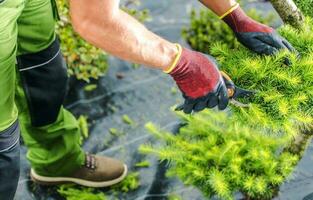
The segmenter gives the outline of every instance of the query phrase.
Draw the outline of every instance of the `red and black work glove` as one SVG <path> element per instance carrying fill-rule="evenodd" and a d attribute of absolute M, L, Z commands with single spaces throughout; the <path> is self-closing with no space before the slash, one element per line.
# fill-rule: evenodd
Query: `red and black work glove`
<path fill-rule="evenodd" d="M 282 49 L 286 49 L 290 51 L 295 51 L 291 44 L 284 38 L 279 35 L 274 29 L 270 27 L 255 21 L 246 15 L 243 10 L 239 6 L 239 4 L 237 4 L 226 13 L 222 16 L 220 18 L 224 20 L 234 32 L 239 42 L 241 43 L 249 49 L 259 54 L 272 55 L 276 53 Z"/>
<path fill-rule="evenodd" d="M 170 74 L 173 78 L 183 94 L 185 101 L 183 105 L 179 106 L 178 110 L 182 110 L 188 114 L 193 111 L 197 112 L 202 110 L 206 108 L 213 108 L 217 106 L 219 110 L 224 110 L 227 106 L 229 101 L 226 87 L 220 72 L 215 61 L 212 57 L 204 55 L 204 54 L 186 49 L 179 46 L 180 52 L 173 67 L 166 72 Z"/>

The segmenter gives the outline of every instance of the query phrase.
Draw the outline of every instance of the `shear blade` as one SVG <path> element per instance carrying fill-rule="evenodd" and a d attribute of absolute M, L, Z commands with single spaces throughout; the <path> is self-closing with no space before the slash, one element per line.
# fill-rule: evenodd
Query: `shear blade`
<path fill-rule="evenodd" d="M 235 92 L 232 98 L 235 99 L 239 98 L 243 98 L 253 96 L 256 92 L 254 91 L 243 89 L 239 87 L 236 86 L 235 88 Z"/>
<path fill-rule="evenodd" d="M 250 107 L 250 104 L 245 104 L 238 101 L 234 99 L 230 99 L 230 103 L 235 106 L 237 107 L 241 107 L 245 108 Z"/>

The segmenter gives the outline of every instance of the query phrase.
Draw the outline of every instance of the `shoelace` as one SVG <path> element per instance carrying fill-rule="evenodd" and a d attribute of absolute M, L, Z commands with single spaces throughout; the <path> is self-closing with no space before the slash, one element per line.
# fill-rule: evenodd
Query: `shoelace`
<path fill-rule="evenodd" d="M 95 169 L 96 167 L 96 160 L 95 156 L 90 154 L 86 154 L 85 165 L 85 167 L 91 169 Z"/>

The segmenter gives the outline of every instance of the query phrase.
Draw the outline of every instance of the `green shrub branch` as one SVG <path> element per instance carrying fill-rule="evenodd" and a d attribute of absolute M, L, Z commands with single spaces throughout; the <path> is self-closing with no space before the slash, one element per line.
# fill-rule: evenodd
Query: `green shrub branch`
<path fill-rule="evenodd" d="M 209 15 L 203 12 L 199 16 L 192 14 L 191 27 L 183 33 L 192 47 L 200 51 L 212 54 L 219 61 L 221 69 L 227 72 L 238 86 L 256 91 L 256 95 L 247 99 L 241 99 L 242 102 L 251 103 L 249 108 L 242 108 L 232 105 L 229 113 L 208 110 L 188 116 L 178 112 L 182 120 L 186 125 L 182 127 L 177 135 L 159 129 L 149 122 L 146 128 L 155 136 L 165 142 L 160 146 L 146 144 L 140 148 L 141 152 L 155 155 L 162 160 L 168 160 L 171 164 L 169 175 L 177 176 L 186 184 L 193 185 L 198 188 L 208 197 L 217 196 L 222 199 L 234 199 L 234 193 L 240 191 L 249 199 L 271 199 L 277 192 L 277 188 L 289 175 L 293 170 L 311 137 L 299 135 L 302 131 L 312 129 L 313 115 L 313 34 L 313 20 L 308 17 L 303 25 L 303 30 L 297 30 L 289 26 L 284 26 L 278 30 L 280 34 L 288 39 L 302 56 L 300 57 L 294 53 L 283 51 L 274 56 L 259 56 L 249 51 L 239 44 L 229 46 L 228 39 L 223 39 L 213 42 L 207 36 L 211 29 L 206 20 Z M 290 67 L 284 64 L 287 57 L 290 61 Z M 221 37 L 224 32 L 219 32 L 217 37 Z"/>

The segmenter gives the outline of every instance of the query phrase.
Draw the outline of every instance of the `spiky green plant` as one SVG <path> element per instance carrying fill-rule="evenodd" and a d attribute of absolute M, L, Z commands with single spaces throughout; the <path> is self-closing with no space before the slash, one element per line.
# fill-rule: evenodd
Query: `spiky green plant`
<path fill-rule="evenodd" d="M 135 164 L 135 167 L 140 168 L 146 168 L 150 167 L 151 163 L 147 160 L 145 160 L 140 162 L 139 162 Z"/>
<path fill-rule="evenodd" d="M 180 115 L 187 126 L 182 127 L 177 135 L 158 130 L 151 124 L 146 124 L 149 131 L 166 143 L 161 146 L 155 146 L 145 145 L 140 148 L 143 153 L 155 154 L 162 160 L 169 160 L 171 164 L 170 175 L 176 175 L 187 184 L 195 185 L 206 195 L 210 197 L 216 195 L 223 199 L 233 199 L 233 192 L 241 191 L 250 199 L 271 199 L 275 193 L 276 188 L 281 184 L 292 171 L 299 158 L 285 150 L 299 131 L 299 127 L 312 128 L 313 116 L 313 20 L 307 17 L 302 30 L 297 30 L 289 26 L 282 27 L 279 32 L 291 42 L 300 54 L 283 51 L 274 56 L 258 56 L 240 45 L 233 49 L 219 42 L 212 45 L 209 50 L 201 36 L 207 34 L 205 20 L 198 24 L 200 32 L 194 35 L 190 35 L 189 41 L 194 41 L 204 42 L 193 47 L 204 52 L 209 52 L 219 60 L 221 69 L 227 72 L 238 86 L 256 91 L 255 96 L 245 99 L 241 99 L 242 102 L 251 103 L 249 108 L 231 106 L 230 114 L 213 112 L 209 110 L 189 116 Z M 286 66 L 286 56 L 289 60 L 291 65 Z"/>
<path fill-rule="evenodd" d="M 58 186 L 57 191 L 57 192 L 67 200 L 107 200 L 108 198 L 106 197 L 105 193 L 97 189 L 88 187 L 78 186 L 74 184 L 65 184 Z M 139 175 L 140 174 L 136 172 L 132 172 L 127 175 L 127 176 L 123 181 L 111 187 L 109 191 L 106 192 L 116 197 L 117 200 L 119 194 L 125 195 L 127 193 L 135 190 L 139 188 L 140 186 Z"/>
<path fill-rule="evenodd" d="M 257 92 L 255 96 L 247 100 L 252 102 L 250 108 L 241 108 L 233 106 L 233 111 L 239 118 L 243 119 L 252 124 L 272 129 L 274 131 L 282 130 L 284 132 L 295 133 L 294 126 L 310 126 L 313 121 L 313 64 L 313 21 L 308 18 L 302 31 L 295 30 L 289 26 L 285 26 L 278 31 L 289 40 L 299 52 L 301 56 L 300 59 L 295 53 L 282 52 L 274 56 L 259 56 L 242 47 L 234 50 L 227 48 L 219 43 L 212 45 L 211 50 L 212 55 L 216 57 L 220 64 L 221 69 L 230 74 L 236 84 L 241 87 L 253 90 Z M 287 56 L 291 62 L 290 66 L 285 65 L 284 62 Z"/>
<path fill-rule="evenodd" d="M 86 140 L 89 136 L 88 120 L 88 117 L 83 115 L 82 115 L 76 120 L 78 121 L 78 125 L 80 129 L 81 134 L 80 139 L 80 144 L 82 144 L 84 140 Z"/>
<path fill-rule="evenodd" d="M 296 4 L 304 14 L 308 16 L 313 17 L 313 0 L 294 0 L 294 1 Z"/>
<path fill-rule="evenodd" d="M 281 154 L 281 149 L 286 143 L 285 139 L 277 135 L 272 135 L 264 134 L 263 129 L 248 125 L 244 120 L 239 120 L 235 115 L 229 116 L 226 113 L 207 110 L 190 116 L 180 114 L 181 118 L 187 124 L 181 128 L 178 135 L 160 130 L 149 122 L 146 126 L 152 134 L 166 143 L 166 145 L 158 146 L 144 145 L 140 147 L 140 151 L 144 153 L 155 154 L 162 160 L 168 160 L 171 164 L 169 175 L 178 176 L 186 184 L 190 184 L 199 188 L 203 193 L 209 197 L 216 195 L 223 199 L 233 199 L 233 193 L 237 191 L 241 191 L 251 198 L 258 199 L 270 199 L 275 191 L 274 187 L 282 183 L 292 170 L 294 165 L 298 161 L 298 157 L 285 152 Z"/>
<path fill-rule="evenodd" d="M 112 185 L 112 190 L 118 192 L 123 192 L 125 193 L 136 190 L 137 189 L 140 187 L 139 173 L 137 172 L 132 172 L 127 175 L 127 176 L 123 181 L 113 186 Z"/>
<path fill-rule="evenodd" d="M 66 184 L 60 186 L 57 191 L 62 196 L 67 200 L 107 200 L 107 197 L 101 192 L 96 192 L 95 189 L 91 188 L 87 188 L 81 187 L 82 188 L 74 187 L 75 186 L 70 184 Z"/>

